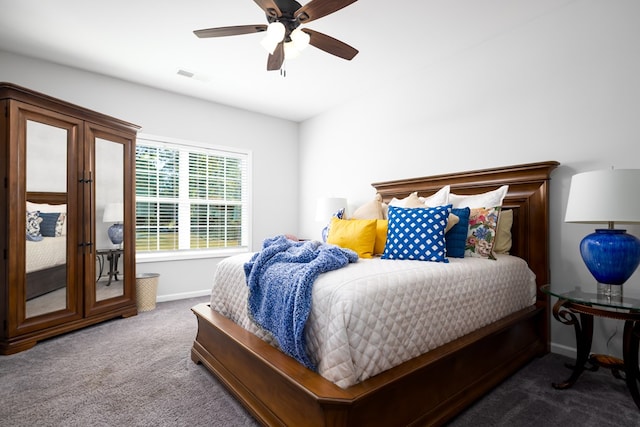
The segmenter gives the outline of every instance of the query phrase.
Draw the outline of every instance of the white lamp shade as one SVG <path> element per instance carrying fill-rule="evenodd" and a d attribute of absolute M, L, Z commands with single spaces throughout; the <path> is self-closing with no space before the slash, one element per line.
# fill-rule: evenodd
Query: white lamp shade
<path fill-rule="evenodd" d="M 624 223 L 640 223 L 640 169 L 613 169 L 588 172 L 577 174 L 572 177 L 566 213 L 564 222 L 585 223 L 607 223 L 611 222 Z"/>
<path fill-rule="evenodd" d="M 310 41 L 310 35 L 303 31 L 299 28 L 292 31 L 290 37 L 297 51 L 301 52 L 309 45 Z"/>
<path fill-rule="evenodd" d="M 267 37 L 273 40 L 278 43 L 284 39 L 285 34 L 286 30 L 284 24 L 276 21 L 269 24 L 267 28 Z"/>
<path fill-rule="evenodd" d="M 284 47 L 285 60 L 286 59 L 288 60 L 297 58 L 300 56 L 300 52 L 296 47 L 293 42 L 285 42 L 283 47 Z"/>
<path fill-rule="evenodd" d="M 316 221 L 328 221 L 339 209 L 346 208 L 347 204 L 346 198 L 338 198 L 332 197 L 330 198 L 319 198 L 317 201 L 316 217 Z"/>
<path fill-rule="evenodd" d="M 123 221 L 123 203 L 110 203 L 106 205 L 103 216 L 103 222 L 108 223 L 115 223 Z"/>
<path fill-rule="evenodd" d="M 275 49 L 280 42 L 284 40 L 286 30 L 284 24 L 276 21 L 271 23 L 268 25 L 265 38 L 261 41 L 261 45 L 272 55 Z"/>
<path fill-rule="evenodd" d="M 273 54 L 279 42 L 272 39 L 268 37 L 265 37 L 260 43 L 266 51 L 270 53 L 271 54 Z"/>

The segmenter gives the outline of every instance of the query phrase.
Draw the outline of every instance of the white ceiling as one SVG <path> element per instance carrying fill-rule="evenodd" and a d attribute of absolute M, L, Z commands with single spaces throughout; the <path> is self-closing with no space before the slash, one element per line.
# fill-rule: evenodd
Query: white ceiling
<path fill-rule="evenodd" d="M 335 13 L 309 23 L 307 27 L 334 37 L 358 49 L 360 53 L 350 62 L 310 47 L 299 57 L 286 63 L 286 78 L 276 71 L 266 71 L 267 54 L 259 43 L 265 34 L 252 34 L 220 38 L 198 39 L 192 30 L 215 27 L 266 23 L 265 13 L 251 0 L 112 0 L 99 2 L 82 0 L 0 0 L 0 49 L 50 61 L 220 103 L 295 121 L 302 121 L 383 85 L 387 87 L 408 74 L 413 74 L 490 40 L 504 35 L 540 16 L 578 0 L 361 0 Z M 176 74 L 182 69 L 196 74 L 190 79 Z"/>

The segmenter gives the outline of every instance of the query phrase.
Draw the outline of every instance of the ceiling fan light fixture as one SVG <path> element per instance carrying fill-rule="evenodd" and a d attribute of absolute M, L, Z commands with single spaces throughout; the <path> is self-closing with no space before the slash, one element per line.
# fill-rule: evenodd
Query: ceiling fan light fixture
<path fill-rule="evenodd" d="M 269 24 L 267 28 L 265 38 L 261 41 L 261 45 L 272 55 L 275 49 L 280 42 L 284 39 L 286 30 L 284 24 L 276 21 Z"/>
<path fill-rule="evenodd" d="M 263 47 L 269 54 L 273 54 L 279 42 L 271 40 L 269 37 L 264 37 L 266 38 L 262 39 L 260 43 Z"/>
<path fill-rule="evenodd" d="M 299 28 L 292 31 L 290 37 L 296 49 L 300 52 L 304 50 L 309 45 L 310 41 L 310 35 L 303 31 Z"/>
<path fill-rule="evenodd" d="M 317 31 L 306 28 L 302 29 L 298 27 L 333 13 L 357 1 L 358 0 L 310 0 L 303 6 L 295 0 L 253 0 L 265 13 L 268 24 L 242 25 L 195 30 L 194 34 L 200 38 L 207 38 L 222 37 L 265 32 L 264 38 L 259 42 L 269 53 L 267 64 L 267 71 L 281 70 L 286 57 L 293 58 L 297 56 L 309 45 L 337 57 L 350 60 L 358 54 L 358 50 L 341 41 Z"/>
<path fill-rule="evenodd" d="M 283 48 L 284 46 L 284 49 L 285 59 L 290 60 L 299 57 L 300 53 L 300 51 L 295 44 L 295 42 L 291 41 L 293 42 L 285 42 Z"/>

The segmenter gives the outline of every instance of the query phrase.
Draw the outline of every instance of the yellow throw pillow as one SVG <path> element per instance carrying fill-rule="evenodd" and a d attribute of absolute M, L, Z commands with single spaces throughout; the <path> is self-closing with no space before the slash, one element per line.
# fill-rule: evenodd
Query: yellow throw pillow
<path fill-rule="evenodd" d="M 374 247 L 374 255 L 381 255 L 384 251 L 386 243 L 388 224 L 388 220 L 377 220 L 377 226 L 376 237 Z"/>
<path fill-rule="evenodd" d="M 350 249 L 356 252 L 360 258 L 372 258 L 376 239 L 377 229 L 377 219 L 366 219 L 343 220 L 334 217 L 332 218 L 327 243 L 334 244 L 344 248 Z"/>

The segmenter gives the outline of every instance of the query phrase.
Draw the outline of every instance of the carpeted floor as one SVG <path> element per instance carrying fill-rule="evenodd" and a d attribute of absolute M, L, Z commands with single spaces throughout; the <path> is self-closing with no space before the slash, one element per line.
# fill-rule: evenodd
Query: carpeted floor
<path fill-rule="evenodd" d="M 0 426 L 257 426 L 253 419 L 204 367 L 194 364 L 190 358 L 190 348 L 196 332 L 195 316 L 188 309 L 207 298 L 192 299 L 159 303 L 156 309 L 127 319 L 116 319 L 42 342 L 29 350 L 12 356 L 0 356 Z M 605 370 L 585 373 L 571 390 L 555 391 L 549 383 L 566 379 L 570 372 L 562 365 L 571 360 L 551 354 L 531 363 L 450 423 L 454 427 L 477 426 L 532 426 L 553 425 L 576 426 L 640 426 L 640 412 L 633 402 L 624 382 L 615 379 Z"/>

